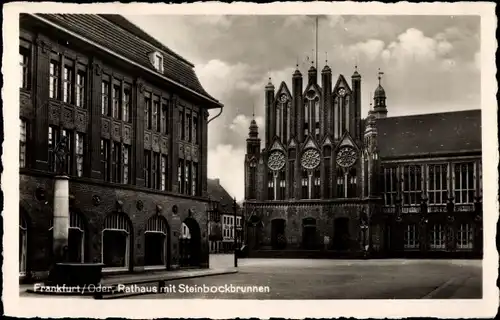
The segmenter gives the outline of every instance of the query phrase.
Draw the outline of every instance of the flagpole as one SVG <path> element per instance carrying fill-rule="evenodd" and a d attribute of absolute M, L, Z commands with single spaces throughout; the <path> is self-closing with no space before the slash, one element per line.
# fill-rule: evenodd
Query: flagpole
<path fill-rule="evenodd" d="M 319 30 L 318 25 L 319 24 L 318 20 L 318 16 L 317 15 L 315 20 L 316 24 L 316 51 L 315 49 L 316 58 L 315 56 L 316 69 L 318 69 L 318 34 Z"/>

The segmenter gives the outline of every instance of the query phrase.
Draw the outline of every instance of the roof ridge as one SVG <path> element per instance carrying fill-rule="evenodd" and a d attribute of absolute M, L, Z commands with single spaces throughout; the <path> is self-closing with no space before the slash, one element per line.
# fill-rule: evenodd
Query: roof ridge
<path fill-rule="evenodd" d="M 414 117 L 425 116 L 432 115 L 451 114 L 455 113 L 455 114 L 459 113 L 468 112 L 481 112 L 482 109 L 467 109 L 465 110 L 448 111 L 440 112 L 423 113 L 419 114 L 402 115 L 398 116 L 388 116 L 384 118 L 377 119 L 377 121 L 385 119 L 407 118 Z"/>

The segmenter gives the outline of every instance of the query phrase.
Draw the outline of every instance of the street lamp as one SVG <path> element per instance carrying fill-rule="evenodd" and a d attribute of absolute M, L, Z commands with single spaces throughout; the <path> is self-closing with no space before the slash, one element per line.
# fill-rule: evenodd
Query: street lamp
<path fill-rule="evenodd" d="M 237 251 L 237 246 L 236 229 L 237 211 L 237 207 L 236 198 L 234 198 L 233 203 L 233 209 L 234 219 L 233 223 L 234 235 L 234 267 L 238 267 L 237 254 L 236 249 Z"/>

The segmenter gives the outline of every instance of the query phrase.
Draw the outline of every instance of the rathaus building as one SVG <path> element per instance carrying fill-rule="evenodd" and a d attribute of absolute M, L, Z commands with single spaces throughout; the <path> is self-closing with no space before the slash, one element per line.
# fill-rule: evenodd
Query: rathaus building
<path fill-rule="evenodd" d="M 334 80 L 330 66 L 323 67 L 319 83 L 317 69 L 311 65 L 305 80 L 298 68 L 293 74 L 290 88 L 284 81 L 276 88 L 270 80 L 265 89 L 265 131 L 263 145 L 255 119 L 250 125 L 245 158 L 245 199 L 246 243 L 252 257 L 443 257 L 476 257 L 482 255 L 481 144 L 481 110 L 474 110 L 395 117 L 390 117 L 386 94 L 379 74 L 379 84 L 374 93 L 368 117 L 363 119 L 361 115 L 362 77 L 355 69 L 349 82 L 342 74 Z"/>

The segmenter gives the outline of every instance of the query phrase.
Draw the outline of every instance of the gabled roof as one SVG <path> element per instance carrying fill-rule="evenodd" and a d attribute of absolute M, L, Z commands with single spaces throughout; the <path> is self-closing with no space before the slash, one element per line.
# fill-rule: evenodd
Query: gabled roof
<path fill-rule="evenodd" d="M 149 59 L 149 54 L 156 51 L 162 52 L 164 57 L 163 77 L 164 76 L 176 82 L 217 103 L 219 102 L 206 92 L 195 73 L 192 64 L 153 38 L 129 21 L 123 17 L 118 15 L 76 14 L 36 14 L 35 17 L 40 17 L 58 25 L 63 28 L 75 33 L 86 39 L 106 48 L 155 72 L 156 72 Z"/>
<path fill-rule="evenodd" d="M 469 110 L 463 111 L 394 117 L 383 118 L 375 120 L 378 132 L 378 146 L 380 153 L 380 157 L 394 157 L 417 156 L 437 154 L 473 152 L 481 150 L 481 110 Z"/>
<path fill-rule="evenodd" d="M 229 193 L 222 186 L 219 179 L 207 179 L 207 191 L 209 198 L 210 196 L 211 201 L 215 201 L 219 202 L 221 212 L 226 213 L 233 213 L 233 199 Z M 239 205 L 236 206 L 239 207 Z"/>

